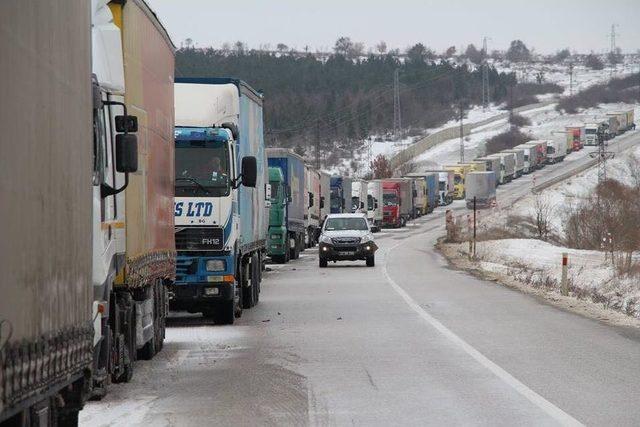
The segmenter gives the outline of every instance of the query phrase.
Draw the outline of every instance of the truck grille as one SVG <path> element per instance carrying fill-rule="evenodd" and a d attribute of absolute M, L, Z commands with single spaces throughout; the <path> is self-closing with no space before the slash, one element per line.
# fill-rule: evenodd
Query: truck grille
<path fill-rule="evenodd" d="M 332 238 L 332 243 L 336 246 L 350 246 L 357 245 L 359 244 L 361 239 L 357 237 L 354 238 L 350 237 L 339 237 L 337 238 Z"/>
<path fill-rule="evenodd" d="M 176 227 L 175 234 L 176 250 L 215 251 L 223 249 L 224 241 L 223 229 L 219 227 Z"/>

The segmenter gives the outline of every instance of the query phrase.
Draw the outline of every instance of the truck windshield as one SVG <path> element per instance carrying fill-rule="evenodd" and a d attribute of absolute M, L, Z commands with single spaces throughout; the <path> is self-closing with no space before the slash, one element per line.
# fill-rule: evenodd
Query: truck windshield
<path fill-rule="evenodd" d="M 596 129 L 591 129 L 587 128 L 585 131 L 585 133 L 590 135 L 598 133 Z"/>
<path fill-rule="evenodd" d="M 383 193 L 383 205 L 386 206 L 396 206 L 398 203 L 398 199 L 397 194 L 393 193 Z"/>
<path fill-rule="evenodd" d="M 340 230 L 368 230 L 367 221 L 363 218 L 358 217 L 356 218 L 341 218 L 327 218 L 325 226 L 325 230 L 329 231 Z"/>
<path fill-rule="evenodd" d="M 175 157 L 176 184 L 176 196 L 189 196 L 204 192 L 207 195 L 214 197 L 227 196 L 230 190 L 230 174 L 228 148 L 227 142 L 181 141 L 176 144 Z"/>

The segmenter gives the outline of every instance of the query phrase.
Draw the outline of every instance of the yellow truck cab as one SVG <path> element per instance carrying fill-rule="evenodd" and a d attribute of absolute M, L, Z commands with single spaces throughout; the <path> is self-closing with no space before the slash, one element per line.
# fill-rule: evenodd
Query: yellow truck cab
<path fill-rule="evenodd" d="M 465 194 L 464 183 L 466 174 L 474 171 L 479 170 L 480 166 L 477 164 L 463 163 L 465 164 L 445 165 L 442 169 L 453 172 L 454 174 L 453 199 L 460 200 L 465 198 Z"/>

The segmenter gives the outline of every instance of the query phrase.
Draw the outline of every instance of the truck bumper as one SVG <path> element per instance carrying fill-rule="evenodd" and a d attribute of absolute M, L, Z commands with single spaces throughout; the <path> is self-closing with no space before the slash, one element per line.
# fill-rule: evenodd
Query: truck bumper
<path fill-rule="evenodd" d="M 201 307 L 210 307 L 217 302 L 228 301 L 234 298 L 235 269 L 235 257 L 231 254 L 204 256 L 192 256 L 179 254 L 176 263 L 176 282 L 169 286 L 169 296 L 170 308 L 174 310 L 200 311 Z M 224 268 L 217 271 L 209 271 L 207 267 L 208 261 L 224 262 Z"/>
<path fill-rule="evenodd" d="M 287 230 L 283 227 L 275 227 L 269 229 L 269 232 L 267 240 L 267 254 L 270 256 L 280 256 L 285 255 L 288 249 L 288 245 Z"/>
<path fill-rule="evenodd" d="M 182 310 L 192 312 L 198 312 L 216 305 L 219 303 L 229 301 L 234 298 L 234 288 L 233 283 L 225 282 L 220 283 L 177 283 L 169 287 L 170 303 L 171 310 Z"/>

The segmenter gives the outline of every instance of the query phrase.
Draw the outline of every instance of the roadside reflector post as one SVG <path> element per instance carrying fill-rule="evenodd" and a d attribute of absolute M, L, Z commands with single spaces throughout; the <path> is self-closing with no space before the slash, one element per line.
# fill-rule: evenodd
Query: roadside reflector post
<path fill-rule="evenodd" d="M 562 265 L 561 288 L 561 294 L 564 296 L 568 296 L 568 281 L 567 277 L 568 269 L 568 254 L 569 253 L 566 252 L 562 253 Z"/>
<path fill-rule="evenodd" d="M 476 231 L 477 223 L 477 217 L 476 200 L 476 196 L 474 196 L 473 201 L 473 255 L 474 259 L 476 256 L 476 239 L 477 235 Z"/>

